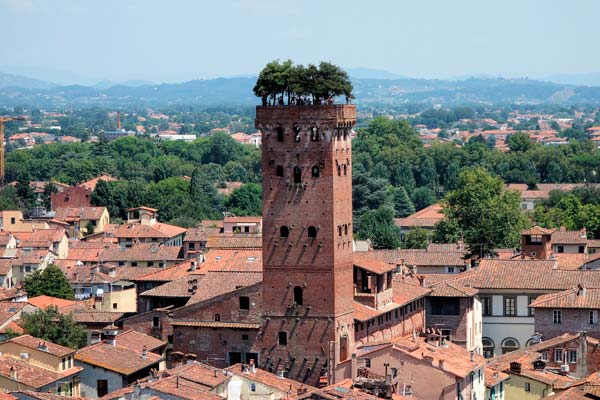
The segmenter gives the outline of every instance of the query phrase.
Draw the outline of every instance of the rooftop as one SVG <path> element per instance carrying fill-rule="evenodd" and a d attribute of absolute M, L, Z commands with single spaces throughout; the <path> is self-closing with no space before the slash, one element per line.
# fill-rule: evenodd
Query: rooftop
<path fill-rule="evenodd" d="M 23 335 L 8 340 L 8 342 L 14 343 L 31 349 L 35 349 L 41 351 L 60 357 L 75 353 L 76 350 L 66 347 L 41 339 L 34 337 L 30 335 Z"/>

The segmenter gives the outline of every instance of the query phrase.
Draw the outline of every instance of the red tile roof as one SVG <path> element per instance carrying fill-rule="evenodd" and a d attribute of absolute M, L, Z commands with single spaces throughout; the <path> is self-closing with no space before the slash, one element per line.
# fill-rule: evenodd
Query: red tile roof
<path fill-rule="evenodd" d="M 530 305 L 530 307 L 541 308 L 573 308 L 596 309 L 600 309 L 600 288 L 586 288 L 582 285 L 577 287 L 555 293 L 538 296 Z"/>
<path fill-rule="evenodd" d="M 432 227 L 438 222 L 444 218 L 442 211 L 442 207 L 439 203 L 435 203 L 407 217 L 403 218 L 396 218 L 394 221 L 397 226 L 410 228 L 415 227 Z"/>
<path fill-rule="evenodd" d="M 262 325 L 259 323 L 233 322 L 209 321 L 192 320 L 184 319 L 179 319 L 171 322 L 172 326 L 200 327 L 213 328 L 221 328 L 244 329 L 259 329 Z"/>
<path fill-rule="evenodd" d="M 114 237 L 121 238 L 157 238 L 166 239 L 175 237 L 186 233 L 187 229 L 173 225 L 157 222 L 151 225 L 147 225 L 138 223 L 133 223 L 120 225 L 115 228 L 112 233 Z"/>
<path fill-rule="evenodd" d="M 262 283 L 262 272 L 210 272 L 203 276 L 198 282 L 198 288 L 195 293 L 190 299 L 187 304 L 194 304 L 208 300 L 242 288 Z"/>
<path fill-rule="evenodd" d="M 206 247 L 210 249 L 262 249 L 262 236 L 257 234 L 221 234 L 215 235 L 208 236 Z"/>
<path fill-rule="evenodd" d="M 550 235 L 556 230 L 552 229 L 549 229 L 543 228 L 539 226 L 534 226 L 534 227 L 522 231 L 521 234 L 524 235 Z"/>
<path fill-rule="evenodd" d="M 202 274 L 210 271 L 231 272 L 262 272 L 262 250 L 254 249 L 242 249 L 238 250 L 230 249 L 215 249 L 208 252 L 205 256 L 205 261 L 197 267 Z"/>
<path fill-rule="evenodd" d="M 175 280 L 179 278 L 188 276 L 191 272 L 192 260 L 187 260 L 179 264 L 166 268 L 161 269 L 158 271 L 152 272 L 133 278 L 132 281 L 157 282 L 169 282 Z"/>
<path fill-rule="evenodd" d="M 28 299 L 29 304 L 30 304 L 41 309 L 44 309 L 53 306 L 59 308 L 75 306 L 82 303 L 76 301 L 68 300 L 60 298 L 44 295 L 33 297 Z"/>
<path fill-rule="evenodd" d="M 309 389 L 315 389 L 314 387 L 291 379 L 278 377 L 276 374 L 270 373 L 261 369 L 257 368 L 253 371 L 249 371 L 243 372 L 242 368 L 242 364 L 235 364 L 225 369 L 228 371 L 243 378 L 253 381 L 258 382 L 282 392 L 287 393 L 290 391 L 293 393 L 298 393 L 298 390 Z"/>
<path fill-rule="evenodd" d="M 56 214 L 55 219 L 60 221 L 71 222 L 77 222 L 81 220 L 98 220 L 102 218 L 103 214 L 107 211 L 106 207 L 78 207 L 60 208 L 56 208 Z"/>
<path fill-rule="evenodd" d="M 38 242 L 51 242 L 53 243 L 60 242 L 66 234 L 66 231 L 63 229 L 37 229 L 31 232 L 13 232 L 13 236 L 20 242 L 29 242 L 33 241 Z"/>
<path fill-rule="evenodd" d="M 553 232 L 551 237 L 551 241 L 553 245 L 566 244 L 587 244 L 587 236 L 585 230 L 579 231 L 574 231 L 558 230 Z"/>
<path fill-rule="evenodd" d="M 57 372 L 36 366 L 30 363 L 8 356 L 2 355 L 0 358 L 0 375 L 7 379 L 11 379 L 11 367 L 16 370 L 19 382 L 30 387 L 38 389 L 57 381 L 78 373 L 82 371 L 82 367 L 74 367 L 62 372 Z"/>
<path fill-rule="evenodd" d="M 14 343 L 27 348 L 34 349 L 41 351 L 60 357 L 66 356 L 74 353 L 77 350 L 66 347 L 41 339 L 34 337 L 30 335 L 23 335 L 8 340 L 8 342 Z M 47 350 L 41 349 L 40 345 L 44 345 Z"/>
<path fill-rule="evenodd" d="M 130 247 L 122 247 L 118 245 L 111 246 L 100 253 L 99 260 L 103 262 L 136 261 L 174 261 L 179 260 L 179 255 L 181 248 L 177 246 L 163 246 L 156 243 L 138 243 L 140 244 L 135 244 Z"/>
<path fill-rule="evenodd" d="M 125 347 L 131 350 L 140 351 L 140 353 L 144 346 L 146 347 L 148 351 L 152 351 L 158 349 L 167 344 L 166 342 L 137 331 L 130 329 L 120 333 L 116 337 L 117 345 Z"/>
<path fill-rule="evenodd" d="M 385 263 L 387 262 L 382 261 L 376 257 L 372 257 L 370 252 L 355 252 L 353 255 L 353 264 L 360 268 L 374 273 L 380 275 L 384 274 L 397 268 L 395 264 Z"/>
<path fill-rule="evenodd" d="M 107 182 L 114 181 L 118 179 L 110 175 L 102 175 L 97 177 L 81 183 L 79 186 L 84 188 L 90 191 L 94 191 L 97 184 L 100 180 Z"/>

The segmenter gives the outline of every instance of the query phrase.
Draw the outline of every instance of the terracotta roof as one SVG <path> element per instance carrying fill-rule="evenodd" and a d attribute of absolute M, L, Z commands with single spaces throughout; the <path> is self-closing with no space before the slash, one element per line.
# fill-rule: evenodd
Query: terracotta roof
<path fill-rule="evenodd" d="M 587 239 L 585 231 L 572 231 L 558 230 L 552 233 L 551 241 L 553 245 L 566 244 L 587 244 Z"/>
<path fill-rule="evenodd" d="M 82 367 L 74 367 L 62 372 L 57 372 L 36 366 L 30 363 L 8 356 L 2 355 L 0 358 L 0 375 L 10 380 L 11 378 L 11 367 L 17 371 L 17 377 L 19 382 L 30 387 L 38 389 L 57 381 L 82 371 Z"/>
<path fill-rule="evenodd" d="M 141 348 L 147 339 L 143 340 L 139 343 L 131 343 L 131 341 L 127 341 L 127 346 L 135 346 L 133 347 L 127 347 L 120 344 L 119 335 L 116 336 L 116 346 L 102 341 L 98 343 L 79 349 L 75 355 L 75 359 L 82 362 L 107 369 L 125 375 L 130 375 L 142 369 L 150 367 L 159 363 L 164 358 L 148 350 L 146 359 L 142 359 L 142 352 Z M 150 339 L 157 340 L 146 335 Z"/>
<path fill-rule="evenodd" d="M 38 308 L 43 309 L 53 306 L 59 308 L 75 306 L 81 304 L 80 302 L 44 295 L 33 297 L 28 299 L 28 303 Z"/>
<path fill-rule="evenodd" d="M 189 282 L 194 279 L 199 282 L 203 279 L 204 275 L 196 274 L 191 274 L 188 276 L 184 276 L 158 286 L 140 293 L 140 296 L 147 297 L 183 298 L 189 298 L 192 296 L 191 289 L 191 285 Z"/>
<path fill-rule="evenodd" d="M 96 247 L 82 248 L 69 248 L 67 259 L 72 260 L 84 262 L 97 262 L 99 259 L 99 254 L 107 248 L 109 247 L 109 244 L 102 242 L 89 242 L 97 245 Z"/>
<path fill-rule="evenodd" d="M 528 306 L 538 308 L 573 308 L 596 309 L 600 309 L 600 288 L 586 288 L 583 286 L 579 286 L 574 288 L 554 293 L 539 296 Z"/>
<path fill-rule="evenodd" d="M 388 263 L 398 265 L 403 264 L 409 266 L 457 266 L 461 267 L 465 265 L 465 261 L 462 252 L 430 252 L 423 250 L 383 249 L 385 250 L 374 250 L 368 253 L 372 256 L 371 257 L 376 258 Z"/>
<path fill-rule="evenodd" d="M 40 242 L 51 242 L 53 243 L 60 242 L 66 234 L 66 231 L 63 229 L 37 229 L 31 232 L 13 232 L 13 236 L 20 242 L 29 242 L 33 241 Z"/>
<path fill-rule="evenodd" d="M 393 302 L 386 305 L 377 309 L 367 306 L 356 301 L 353 301 L 353 319 L 364 322 L 386 313 L 394 310 L 400 307 L 400 305 Z"/>
<path fill-rule="evenodd" d="M 466 250 L 466 245 L 462 241 L 457 243 L 432 243 L 428 244 L 427 249 L 426 247 L 427 252 L 455 252 L 464 253 Z"/>
<path fill-rule="evenodd" d="M 433 227 L 438 222 L 444 218 L 442 211 L 442 207 L 439 203 L 435 203 L 407 217 L 403 218 L 397 218 L 393 220 L 397 226 L 410 228 L 413 227 Z"/>
<path fill-rule="evenodd" d="M 249 380 L 261 383 L 282 392 L 287 393 L 288 391 L 292 391 L 292 393 L 298 393 L 298 389 L 313 389 L 313 387 L 291 379 L 278 377 L 276 374 L 270 373 L 261 369 L 257 368 L 253 371 L 242 372 L 242 364 L 235 364 L 225 369 L 234 374 Z"/>
<path fill-rule="evenodd" d="M 19 288 L 0 288 L 0 301 L 11 300 L 15 299 L 18 297 L 25 295 L 25 293 Z"/>
<path fill-rule="evenodd" d="M 559 269 L 568 270 L 576 270 L 581 268 L 588 260 L 588 255 L 584 253 L 553 253 L 553 257 L 558 263 Z"/>
<path fill-rule="evenodd" d="M 434 297 L 472 297 L 478 294 L 479 290 L 475 288 L 457 285 L 445 281 L 438 283 L 431 286 L 432 292 L 427 296 Z"/>
<path fill-rule="evenodd" d="M 198 362 L 193 362 L 191 363 L 178 366 L 167 370 L 166 372 L 171 376 L 178 376 L 194 382 L 199 383 L 209 388 L 214 387 L 227 380 L 230 377 L 224 373 L 223 370 L 217 369 L 211 366 Z"/>
<path fill-rule="evenodd" d="M 205 256 L 205 261 L 198 266 L 198 269 L 202 274 L 210 271 L 231 272 L 262 272 L 262 250 L 256 249 L 242 249 L 238 250 L 230 249 L 215 249 L 208 252 Z"/>
<path fill-rule="evenodd" d="M 590 397 L 586 396 L 586 393 L 583 388 L 579 387 L 573 387 L 566 390 L 557 393 L 553 393 L 549 396 L 541 398 L 543 400 L 590 400 Z"/>
<path fill-rule="evenodd" d="M 552 235 L 552 233 L 556 230 L 552 229 L 549 229 L 543 228 L 539 226 L 535 226 L 529 229 L 525 230 L 524 230 L 520 233 L 523 235 Z"/>
<path fill-rule="evenodd" d="M 8 324 L 3 327 L 0 331 L 0 333 L 7 333 L 12 330 L 12 333 L 23 334 L 25 333 L 24 329 L 14 321 L 10 321 Z"/>
<path fill-rule="evenodd" d="M 136 210 L 142 210 L 149 211 L 154 213 L 158 212 L 158 209 L 145 206 L 141 206 L 139 207 L 133 207 L 126 210 L 128 212 Z"/>
<path fill-rule="evenodd" d="M 111 246 L 100 253 L 99 258 L 102 262 L 135 261 L 173 261 L 178 260 L 181 247 L 175 246 L 163 246 L 156 243 L 138 243 L 140 244 L 135 244 L 130 247 Z"/>
<path fill-rule="evenodd" d="M 73 222 L 77 222 L 81 220 L 98 220 L 102 218 L 103 214 L 107 211 L 106 207 L 78 207 L 60 208 L 56 208 L 56 214 L 55 219 L 60 221 Z"/>
<path fill-rule="evenodd" d="M 0 259 L 0 275 L 5 275 L 9 273 L 12 269 L 13 265 L 19 265 L 18 261 L 14 258 L 8 258 L 4 259 Z"/>
<path fill-rule="evenodd" d="M 68 356 L 67 355 L 75 353 L 76 350 L 66 347 L 41 339 L 34 337 L 30 335 L 23 335 L 8 340 L 8 342 L 14 343 L 28 348 L 43 351 L 58 357 Z M 40 344 L 44 344 L 47 350 L 40 349 Z"/>
<path fill-rule="evenodd" d="M 262 282 L 262 272 L 210 272 L 203 276 L 198 282 L 198 287 L 195 294 L 191 297 L 187 304 L 192 304 L 202 302 L 242 288 L 258 284 Z"/>
<path fill-rule="evenodd" d="M 224 219 L 224 223 L 256 223 L 260 224 L 262 221 L 262 216 L 226 216 Z"/>
<path fill-rule="evenodd" d="M 97 184 L 100 180 L 107 182 L 114 181 L 118 179 L 110 175 L 102 175 L 84 182 L 80 183 L 79 186 L 84 188 L 90 191 L 94 191 Z"/>
<path fill-rule="evenodd" d="M 480 289 L 524 289 L 555 290 L 568 289 L 582 282 L 589 287 L 600 287 L 600 273 L 596 271 L 576 270 L 575 271 L 555 269 L 555 260 L 513 260 L 483 259 L 478 268 L 454 276 L 447 281 Z"/>
<path fill-rule="evenodd" d="M 213 321 L 205 321 L 193 320 L 179 319 L 171 322 L 172 326 L 202 327 L 211 328 L 220 328 L 243 329 L 259 329 L 262 325 L 259 323 L 229 322 Z"/>
<path fill-rule="evenodd" d="M 414 340 L 412 336 L 407 336 L 393 341 L 393 349 L 408 355 L 419 360 L 430 360 L 432 366 L 443 370 L 460 378 L 465 378 L 473 371 L 485 365 L 485 360 L 481 355 L 474 353 L 472 362 L 470 352 L 458 345 L 448 341 L 442 346 L 437 346 L 431 343 L 426 342 L 425 337 L 418 337 Z"/>
<path fill-rule="evenodd" d="M 13 235 L 9 232 L 3 231 L 1 232 L 0 233 L 0 247 L 7 246 L 13 237 Z"/>
<path fill-rule="evenodd" d="M 427 295 L 431 292 L 431 289 L 429 288 L 413 285 L 394 280 L 392 283 L 393 287 L 393 299 L 394 303 L 398 306 L 402 306 Z"/>
<path fill-rule="evenodd" d="M 74 320 L 79 323 L 100 323 L 108 325 L 113 324 L 120 319 L 125 315 L 125 313 L 115 312 L 91 311 L 83 311 L 75 312 L 73 315 Z"/>
<path fill-rule="evenodd" d="M 262 236 L 255 234 L 235 234 L 229 235 L 221 234 L 208 237 L 206 247 L 210 249 L 262 249 Z"/>
<path fill-rule="evenodd" d="M 185 378 L 177 376 L 168 376 L 153 382 L 149 382 L 145 387 L 151 391 L 172 396 L 171 398 L 190 400 L 222 400 L 224 397 L 209 392 L 209 388 L 202 384 L 190 381 Z M 155 399 L 162 399 L 166 397 L 158 395 Z"/>
<path fill-rule="evenodd" d="M 397 268 L 395 264 L 390 264 L 380 260 L 376 257 L 371 257 L 369 252 L 365 252 L 359 253 L 355 252 L 353 255 L 353 264 L 360 268 L 374 273 L 380 275 L 384 274 Z"/>
<path fill-rule="evenodd" d="M 0 324 L 4 324 L 7 320 L 14 316 L 22 310 L 28 303 L 23 302 L 3 301 L 0 304 Z"/>
<path fill-rule="evenodd" d="M 142 275 L 132 279 L 132 281 L 155 282 L 169 282 L 189 275 L 193 260 L 187 260 L 179 264 L 166 268 L 161 269 L 157 271 Z"/>
<path fill-rule="evenodd" d="M 120 333 L 116 337 L 117 345 L 125 347 L 131 350 L 141 351 L 145 345 L 148 351 L 152 351 L 161 347 L 167 344 L 166 342 L 160 340 L 153 337 L 137 331 L 130 329 Z"/>
<path fill-rule="evenodd" d="M 161 238 L 163 239 L 175 237 L 183 234 L 188 230 L 174 225 L 157 222 L 151 225 L 147 225 L 138 223 L 130 223 L 117 226 L 112 232 L 113 235 L 118 238 Z"/>
<path fill-rule="evenodd" d="M 68 397 L 52 393 L 40 392 L 31 391 L 27 390 L 20 390 L 10 392 L 20 397 L 13 397 L 16 399 L 21 399 L 23 398 L 41 400 L 89 400 L 89 398 L 79 397 Z"/>
<path fill-rule="evenodd" d="M 600 248 L 600 240 L 596 240 L 588 239 L 587 244 L 588 244 L 588 248 Z"/>
<path fill-rule="evenodd" d="M 501 382 L 508 380 L 510 377 L 509 375 L 501 371 L 498 371 L 486 366 L 484 370 L 484 380 L 486 387 L 490 388 L 497 385 Z"/>
<path fill-rule="evenodd" d="M 197 228 L 189 228 L 186 233 L 184 238 L 184 242 L 203 242 L 207 241 L 208 237 L 208 235 L 207 231 L 203 228 L 195 227 Z"/>

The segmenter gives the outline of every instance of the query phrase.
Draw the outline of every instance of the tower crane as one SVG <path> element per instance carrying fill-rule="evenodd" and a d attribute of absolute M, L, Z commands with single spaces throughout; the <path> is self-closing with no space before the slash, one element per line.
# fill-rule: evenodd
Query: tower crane
<path fill-rule="evenodd" d="M 5 177 L 5 144 L 4 123 L 6 122 L 16 120 L 25 120 L 25 118 L 17 116 L 18 117 L 8 117 L 0 116 L 0 183 L 4 183 Z"/>

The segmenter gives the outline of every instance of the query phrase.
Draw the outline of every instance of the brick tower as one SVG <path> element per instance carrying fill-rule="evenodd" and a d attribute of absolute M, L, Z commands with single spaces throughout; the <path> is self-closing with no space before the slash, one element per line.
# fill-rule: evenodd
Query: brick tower
<path fill-rule="evenodd" d="M 260 367 L 273 372 L 283 373 L 289 378 L 315 385 L 326 375 L 330 383 L 350 373 L 350 356 L 354 350 L 353 316 L 352 213 L 351 146 L 350 132 L 357 119 L 355 105 L 289 105 L 285 106 L 258 106 L 256 112 L 256 126 L 262 133 L 263 221 L 263 325 L 255 346 L 260 355 L 259 362 Z"/>

